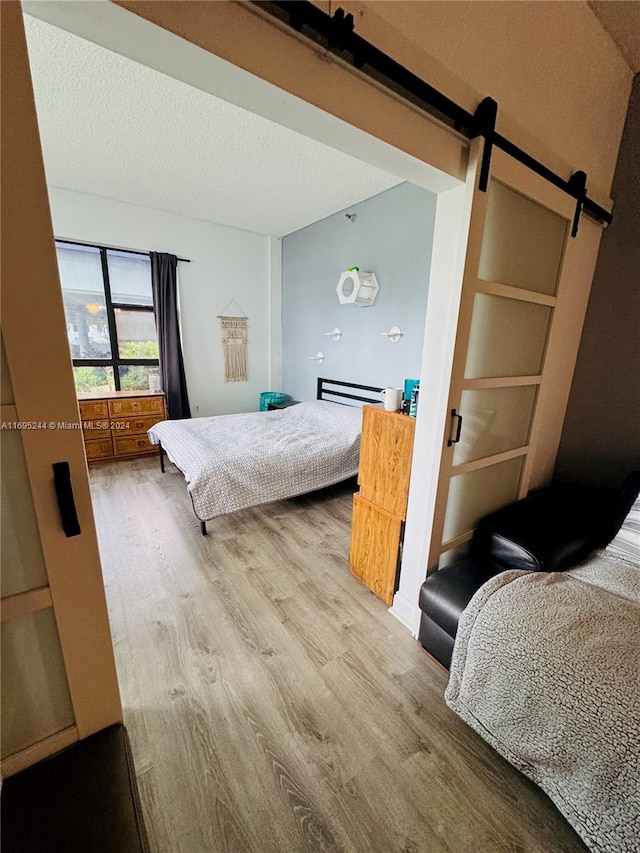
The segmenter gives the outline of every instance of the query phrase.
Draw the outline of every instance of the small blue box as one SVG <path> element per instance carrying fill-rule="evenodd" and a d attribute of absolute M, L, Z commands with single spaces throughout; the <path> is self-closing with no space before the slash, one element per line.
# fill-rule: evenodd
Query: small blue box
<path fill-rule="evenodd" d="M 413 388 L 418 385 L 419 385 L 420 379 L 404 379 L 404 386 L 403 399 L 406 401 L 410 401 L 411 399 Z"/>

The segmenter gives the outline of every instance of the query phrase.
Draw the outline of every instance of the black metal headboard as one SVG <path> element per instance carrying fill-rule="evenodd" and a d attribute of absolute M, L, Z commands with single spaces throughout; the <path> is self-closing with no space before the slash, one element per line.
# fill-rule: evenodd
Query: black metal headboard
<path fill-rule="evenodd" d="M 381 403 L 379 394 L 383 388 L 373 386 L 351 383 L 323 378 L 318 378 L 317 383 L 317 400 L 326 400 L 338 403 L 341 401 L 332 399 L 334 396 L 343 399 L 355 400 L 367 403 Z M 364 391 L 378 394 L 374 397 L 367 397 L 357 394 L 349 393 L 343 390 L 333 390 L 330 386 L 337 386 L 344 389 Z"/>

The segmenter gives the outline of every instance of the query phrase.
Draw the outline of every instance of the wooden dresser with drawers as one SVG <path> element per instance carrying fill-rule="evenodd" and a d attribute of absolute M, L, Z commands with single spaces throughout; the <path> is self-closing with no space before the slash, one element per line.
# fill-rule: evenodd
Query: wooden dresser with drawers
<path fill-rule="evenodd" d="M 79 408 L 88 463 L 113 459 L 130 458 L 157 452 L 157 448 L 150 443 L 146 433 L 149 428 L 167 417 L 166 412 L 165 398 L 163 393 L 139 391 L 121 391 L 117 392 L 78 394 Z"/>

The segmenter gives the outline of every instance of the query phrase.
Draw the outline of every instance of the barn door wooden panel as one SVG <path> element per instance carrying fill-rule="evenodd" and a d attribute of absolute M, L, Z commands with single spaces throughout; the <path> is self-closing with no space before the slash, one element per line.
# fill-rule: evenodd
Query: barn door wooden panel
<path fill-rule="evenodd" d="M 444 437 L 434 527 L 429 558 L 429 572 L 441 567 L 464 552 L 479 518 L 528 493 L 536 466 L 537 437 L 540 431 L 542 389 L 553 370 L 552 347 L 557 306 L 567 257 L 571 252 L 570 230 L 574 204 L 570 198 L 522 167 L 515 167 L 502 152 L 495 152 L 487 193 L 475 190 L 449 399 L 449 415 Z"/>

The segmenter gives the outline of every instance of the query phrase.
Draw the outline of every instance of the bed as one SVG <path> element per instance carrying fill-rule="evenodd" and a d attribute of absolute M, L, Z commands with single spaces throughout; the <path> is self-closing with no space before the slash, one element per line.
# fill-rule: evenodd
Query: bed
<path fill-rule="evenodd" d="M 607 548 L 597 552 L 567 572 L 506 571 L 492 578 L 477 591 L 460 618 L 445 698 L 449 706 L 510 762 L 544 790 L 591 850 L 597 853 L 629 853 L 640 849 L 640 591 L 640 504 L 637 500 L 617 536 Z"/>
<path fill-rule="evenodd" d="M 194 512 L 200 523 L 202 533 L 206 535 L 206 522 L 220 515 L 321 489 L 354 476 L 358 469 L 362 414 L 360 406 L 348 405 L 357 402 L 379 402 L 380 388 L 319 378 L 317 388 L 317 399 L 276 410 L 161 422 L 153 426 L 148 433 L 151 442 L 159 446 L 162 471 L 164 454 L 184 475 Z"/>

